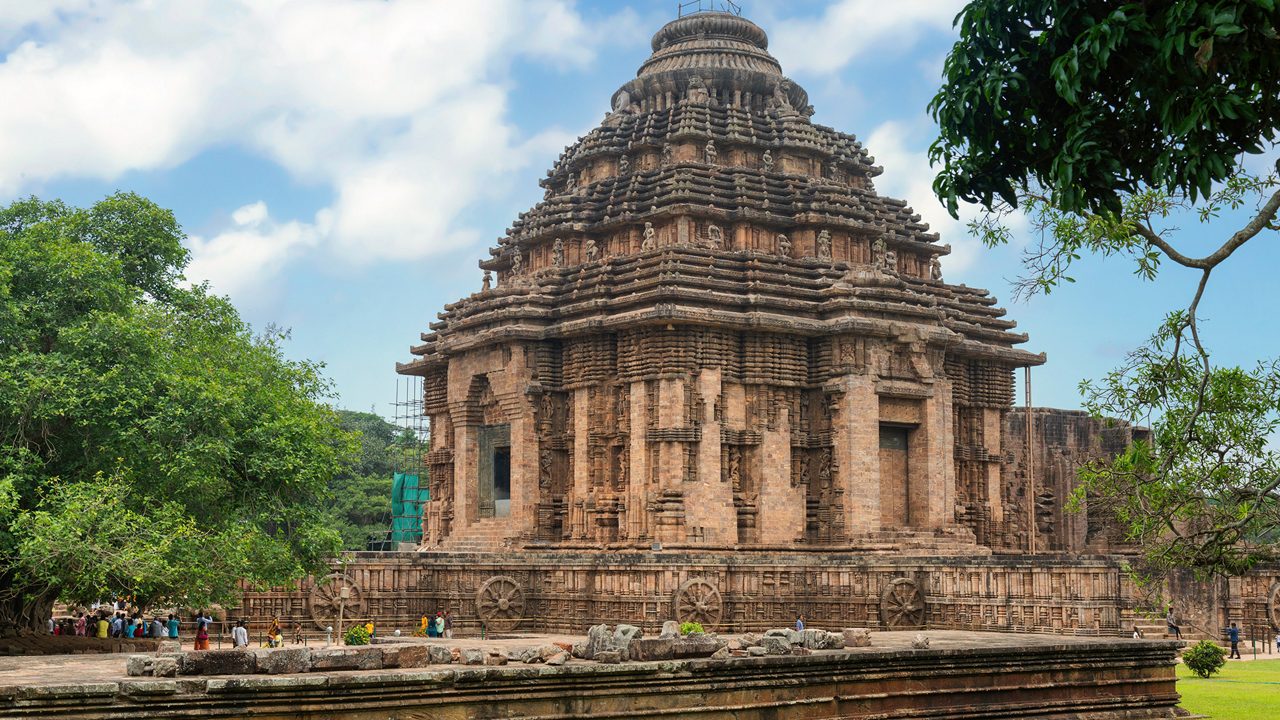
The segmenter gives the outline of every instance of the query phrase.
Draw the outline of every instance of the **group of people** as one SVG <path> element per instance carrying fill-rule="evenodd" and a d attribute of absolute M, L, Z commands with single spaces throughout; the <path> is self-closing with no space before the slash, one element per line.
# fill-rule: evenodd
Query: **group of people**
<path fill-rule="evenodd" d="M 437 611 L 434 616 L 422 615 L 419 632 L 427 637 L 453 638 L 453 618 L 450 611 Z"/>
<path fill-rule="evenodd" d="M 71 635 L 85 637 L 141 639 L 145 638 L 164 639 L 177 639 L 180 622 L 175 614 L 169 614 L 165 620 L 158 615 L 149 620 L 138 613 L 117 612 L 113 615 L 109 612 L 101 612 L 91 615 L 79 611 L 74 618 L 49 618 L 48 627 L 50 635 Z"/>

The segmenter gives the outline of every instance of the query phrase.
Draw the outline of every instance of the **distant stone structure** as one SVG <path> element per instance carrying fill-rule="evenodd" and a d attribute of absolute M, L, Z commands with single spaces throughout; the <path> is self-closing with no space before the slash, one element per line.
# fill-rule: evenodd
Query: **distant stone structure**
<path fill-rule="evenodd" d="M 1024 411 L 1013 410 L 1014 371 L 1046 360 L 1017 346 L 1028 340 L 985 290 L 943 282 L 939 257 L 951 251 L 903 201 L 878 195 L 873 180 L 882 171 L 856 137 L 814 123 L 806 91 L 784 77 L 760 27 L 733 14 L 703 11 L 668 23 L 652 39 L 653 54 L 617 93 L 602 124 L 566 150 L 542 182 L 547 198 L 519 218 L 479 265 L 498 282 L 445 308 L 397 372 L 422 377 L 431 438 L 422 548 L 411 555 L 362 554 L 335 573 L 333 586 L 355 588 L 354 615 L 399 621 L 447 606 L 494 629 L 582 630 L 598 622 L 696 620 L 725 631 L 759 628 L 799 612 L 831 627 L 942 627 L 1113 634 L 1132 624 L 1136 600 L 1125 574 L 1122 540 L 1096 516 L 1064 512 L 1079 463 L 1118 452 L 1141 429 L 1105 426 L 1081 413 L 1035 409 L 1029 481 Z M 301 591 L 249 594 L 242 613 L 308 618 L 322 627 L 335 612 L 334 592 L 311 580 Z M 1280 574 L 1251 583 L 1231 617 L 1280 618 Z"/>

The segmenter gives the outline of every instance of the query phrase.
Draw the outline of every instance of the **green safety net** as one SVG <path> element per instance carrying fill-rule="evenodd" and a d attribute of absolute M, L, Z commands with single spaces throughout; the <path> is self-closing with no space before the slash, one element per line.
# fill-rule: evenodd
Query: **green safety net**
<path fill-rule="evenodd" d="M 419 486 L 419 475 L 394 472 L 392 494 L 392 523 L 391 542 L 418 542 L 421 538 L 421 518 L 422 504 L 429 500 L 429 488 Z"/>

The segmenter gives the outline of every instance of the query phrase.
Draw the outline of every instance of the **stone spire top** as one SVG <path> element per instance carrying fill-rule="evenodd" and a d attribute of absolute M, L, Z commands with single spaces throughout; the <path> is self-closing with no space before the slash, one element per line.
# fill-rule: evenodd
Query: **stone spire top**
<path fill-rule="evenodd" d="M 640 77 L 668 70 L 691 68 L 720 68 L 747 69 L 779 76 L 783 74 L 780 65 L 767 51 L 768 39 L 765 31 L 753 23 L 737 15 L 721 12 L 703 12 L 682 17 L 667 24 L 654 35 L 651 44 L 653 54 L 641 67 L 638 73 Z"/>

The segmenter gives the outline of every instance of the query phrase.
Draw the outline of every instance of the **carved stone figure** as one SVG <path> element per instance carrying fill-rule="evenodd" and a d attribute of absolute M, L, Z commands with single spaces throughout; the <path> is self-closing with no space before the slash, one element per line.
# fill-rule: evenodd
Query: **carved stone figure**
<path fill-rule="evenodd" d="M 597 260 L 599 256 L 599 249 L 595 240 L 590 238 L 588 238 L 585 243 L 584 248 L 585 255 L 588 262 L 593 262 Z"/>
<path fill-rule="evenodd" d="M 511 273 L 514 275 L 520 275 L 523 270 L 523 260 L 522 253 L 518 250 L 513 254 L 511 264 Z"/>
<path fill-rule="evenodd" d="M 618 92 L 613 101 L 613 113 L 619 113 L 625 112 L 631 107 L 631 97 L 629 91 L 624 88 Z"/>
<path fill-rule="evenodd" d="M 895 250 L 887 250 L 884 256 L 884 268 L 885 272 L 896 273 L 898 269 L 897 262 L 897 255 Z"/>
<path fill-rule="evenodd" d="M 883 238 L 878 237 L 872 244 L 872 266 L 878 270 L 885 270 L 885 265 L 886 244 Z"/>
<path fill-rule="evenodd" d="M 930 278 L 935 281 L 940 281 L 943 279 L 942 268 L 939 257 L 935 255 L 931 257 L 930 264 Z"/>
<path fill-rule="evenodd" d="M 661 152 L 660 161 L 661 165 L 665 167 L 673 162 L 673 156 L 674 154 L 672 146 L 668 143 L 664 143 Z"/>
<path fill-rule="evenodd" d="M 709 93 L 704 81 L 699 75 L 694 75 L 689 79 L 687 95 L 689 102 L 696 104 L 706 104 L 709 100 Z"/>
<path fill-rule="evenodd" d="M 708 227 L 708 242 L 710 247 L 714 249 L 722 249 L 724 245 L 724 239 L 723 232 L 719 226 L 711 223 Z"/>
<path fill-rule="evenodd" d="M 566 181 L 566 192 L 571 193 L 575 192 L 577 188 L 577 177 L 576 173 L 570 173 Z"/>
<path fill-rule="evenodd" d="M 492 276 L 490 270 L 484 270 L 482 278 L 482 292 L 485 292 L 491 290 Z"/>
<path fill-rule="evenodd" d="M 770 150 L 766 149 L 762 156 L 762 161 L 763 169 L 767 172 L 772 172 L 774 165 L 774 159 Z"/>
<path fill-rule="evenodd" d="M 621 156 L 618 161 L 617 170 L 619 175 L 624 175 L 630 173 L 630 162 L 626 156 Z"/>
<path fill-rule="evenodd" d="M 790 81 L 783 79 L 773 84 L 771 103 L 775 109 L 781 113 L 794 113 L 788 93 L 791 87 Z"/>
<path fill-rule="evenodd" d="M 650 222 L 646 222 L 643 233 L 643 239 L 641 249 L 643 251 L 653 250 L 656 246 L 656 232 Z"/>
<path fill-rule="evenodd" d="M 792 247 L 792 244 L 787 235 L 783 234 L 778 234 L 776 239 L 778 254 L 784 256 L 790 256 Z"/>
<path fill-rule="evenodd" d="M 819 232 L 817 239 L 817 257 L 821 260 L 830 260 L 832 256 L 831 234 L 828 230 L 824 229 Z"/>
<path fill-rule="evenodd" d="M 705 161 L 709 164 L 716 164 L 718 153 L 714 140 L 709 140 L 706 144 L 704 150 Z"/>
<path fill-rule="evenodd" d="M 564 251 L 564 244 L 561 238 L 556 238 L 552 247 L 552 265 L 556 267 L 560 267 L 564 265 L 565 258 Z"/>

